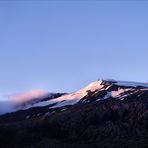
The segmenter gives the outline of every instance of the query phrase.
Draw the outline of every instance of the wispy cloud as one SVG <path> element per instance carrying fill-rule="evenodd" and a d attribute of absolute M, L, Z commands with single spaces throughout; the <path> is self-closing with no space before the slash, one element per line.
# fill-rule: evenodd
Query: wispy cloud
<path fill-rule="evenodd" d="M 49 93 L 49 92 L 45 90 L 37 89 L 38 90 L 33 90 L 26 92 L 19 93 L 10 95 L 8 96 L 9 100 L 15 103 L 21 103 L 32 100 L 40 98 L 43 98 L 48 97 Z"/>

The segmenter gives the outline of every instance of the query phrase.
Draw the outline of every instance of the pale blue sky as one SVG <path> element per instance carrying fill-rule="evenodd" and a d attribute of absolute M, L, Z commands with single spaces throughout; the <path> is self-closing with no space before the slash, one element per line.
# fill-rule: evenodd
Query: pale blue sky
<path fill-rule="evenodd" d="M 37 1 L 26 2 L 22 0 L 21 2 L 17 1 L 0 1 L 0 83 L 0 94 L 1 96 L 15 92 L 25 91 L 38 88 L 45 89 L 52 91 L 74 91 L 100 78 L 111 78 L 115 79 L 148 82 L 148 9 L 148 2 L 144 1 L 128 1 L 124 2 L 110 1 L 103 2 L 103 1 L 82 0 L 78 1 Z"/>

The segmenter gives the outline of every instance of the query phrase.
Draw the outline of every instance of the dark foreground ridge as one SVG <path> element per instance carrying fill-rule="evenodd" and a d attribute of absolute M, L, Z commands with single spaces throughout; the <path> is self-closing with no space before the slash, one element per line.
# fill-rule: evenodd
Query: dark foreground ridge
<path fill-rule="evenodd" d="M 76 102 L 72 104 L 65 103 L 65 105 L 61 105 L 64 101 L 43 106 L 32 107 L 24 110 L 19 110 L 16 112 L 5 114 L 0 116 L 0 147 L 3 148 L 72 148 L 148 148 L 148 88 L 146 84 L 134 83 L 124 83 L 122 82 L 118 83 L 115 81 L 104 80 L 93 83 L 80 91 L 78 92 L 84 94 L 84 89 L 87 93 L 83 97 Z M 59 103 L 61 106 L 52 107 Z M 78 96 L 77 92 L 72 94 L 77 96 Z"/>

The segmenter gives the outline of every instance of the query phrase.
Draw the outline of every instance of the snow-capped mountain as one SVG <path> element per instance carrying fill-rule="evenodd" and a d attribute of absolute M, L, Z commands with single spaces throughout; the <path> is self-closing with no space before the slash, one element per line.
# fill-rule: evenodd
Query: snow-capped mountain
<path fill-rule="evenodd" d="M 148 84 L 142 83 L 133 82 L 123 81 L 105 80 L 99 80 L 90 84 L 84 88 L 76 92 L 64 95 L 60 97 L 45 101 L 41 103 L 38 103 L 30 107 L 38 107 L 50 105 L 52 106 L 49 108 L 56 108 L 75 104 L 79 102 L 85 102 L 85 97 L 91 93 L 91 95 L 95 94 L 96 93 L 104 94 L 104 96 L 101 96 L 103 95 L 98 96 L 97 101 L 106 99 L 111 98 L 117 98 L 123 100 L 125 96 L 127 96 L 133 94 L 137 92 L 143 91 L 144 92 L 148 90 Z"/>
<path fill-rule="evenodd" d="M 121 101 L 125 99 L 126 97 L 138 94 L 138 98 L 139 97 L 143 94 L 148 93 L 148 84 L 144 83 L 131 82 L 125 81 L 119 81 L 113 80 L 107 79 L 109 80 L 99 80 L 92 83 L 80 90 L 72 93 L 49 93 L 48 91 L 42 90 L 34 90 L 26 92 L 13 95 L 10 96 L 10 103 L 7 102 L 7 104 L 12 105 L 11 109 L 8 109 L 8 112 L 14 112 L 20 110 L 26 110 L 30 108 L 51 106 L 49 108 L 49 109 L 65 107 L 79 103 L 88 103 L 94 101 L 94 99 L 93 100 L 89 99 L 89 95 L 95 97 L 96 99 L 95 101 L 100 101 L 105 99 L 114 98 L 121 100 Z M 7 111 L 4 112 L 7 113 Z"/>
<path fill-rule="evenodd" d="M 13 140 L 9 140 L 10 145 L 6 142 L 0 143 L 0 147 L 11 147 L 12 145 L 17 143 L 17 147 L 41 147 L 45 144 L 45 147 L 61 147 L 66 148 L 71 146 L 75 148 L 84 147 L 90 148 L 116 147 L 132 148 L 130 147 L 139 148 L 146 148 L 148 145 L 148 125 L 147 127 L 148 119 L 148 84 L 146 83 L 129 82 L 125 81 L 107 80 L 98 80 L 75 92 L 71 93 L 49 93 L 46 91 L 38 90 L 16 95 L 13 100 L 13 104 L 15 104 L 14 109 L 8 107 L 10 111 L 5 111 L 5 114 L 0 116 L 0 132 L 3 136 L 0 135 L 0 139 L 3 141 L 7 138 L 7 133 L 13 136 Z M 24 140 L 28 142 L 23 143 Z"/>

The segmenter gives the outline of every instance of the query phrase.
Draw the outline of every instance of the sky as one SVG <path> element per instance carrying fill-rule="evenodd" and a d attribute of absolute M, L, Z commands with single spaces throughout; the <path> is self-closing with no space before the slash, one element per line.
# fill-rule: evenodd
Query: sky
<path fill-rule="evenodd" d="M 148 82 L 148 69 L 147 67 L 148 61 L 148 2 L 139 0 L 121 1 L 82 0 L 78 1 L 70 0 L 71 1 L 63 0 L 59 1 L 45 0 L 20 1 L 14 0 L 1 0 L 0 3 L 0 99 L 10 94 L 35 89 L 44 89 L 53 92 L 71 92 L 77 90 L 98 79 L 104 79 L 108 78 L 120 80 Z"/>

